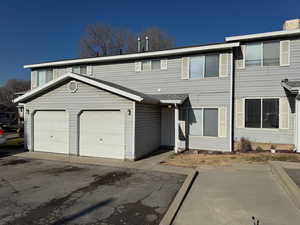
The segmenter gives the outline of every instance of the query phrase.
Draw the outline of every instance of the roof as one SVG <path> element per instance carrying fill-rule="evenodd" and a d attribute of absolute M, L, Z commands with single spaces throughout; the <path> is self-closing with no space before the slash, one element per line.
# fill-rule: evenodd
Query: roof
<path fill-rule="evenodd" d="M 181 104 L 188 98 L 188 94 L 153 94 L 155 95 L 150 95 L 153 97 L 160 100 L 161 103 L 172 104 L 170 103 L 177 104 Z"/>
<path fill-rule="evenodd" d="M 117 84 L 99 79 L 70 72 L 41 86 L 31 90 L 13 100 L 14 103 L 21 103 L 38 95 L 50 89 L 60 83 L 69 79 L 73 79 L 78 80 L 91 85 L 119 95 L 130 99 L 139 102 L 151 104 L 167 103 L 172 104 L 180 104 L 183 102 L 183 98 L 182 94 L 173 95 L 172 99 L 164 99 L 167 97 L 162 97 L 162 95 L 158 96 L 154 95 L 149 95 L 133 90 Z M 166 100 L 172 100 L 171 102 L 167 102 Z"/>
<path fill-rule="evenodd" d="M 300 35 L 300 29 L 295 29 L 293 30 L 285 30 L 269 32 L 264 33 L 250 34 L 246 35 L 234 36 L 227 37 L 225 38 L 226 42 L 235 41 L 247 41 L 259 39 L 275 38 L 280 37 L 284 37 L 295 36 Z"/>
<path fill-rule="evenodd" d="M 221 50 L 230 49 L 234 47 L 238 47 L 240 42 L 233 42 L 229 43 L 223 42 L 221 43 L 212 44 L 193 46 L 185 47 L 169 49 L 156 51 L 152 51 L 139 53 L 134 53 L 118 55 L 110 56 L 94 57 L 74 59 L 61 60 L 41 63 L 25 65 L 24 68 L 38 68 L 43 67 L 60 66 L 78 64 L 84 64 L 102 62 L 108 62 L 124 60 L 132 60 L 145 58 L 156 57 L 162 57 L 173 56 L 182 54 L 195 53 L 214 50 Z"/>
<path fill-rule="evenodd" d="M 292 93 L 296 93 L 294 94 L 298 93 L 298 92 L 300 88 L 300 81 L 294 80 L 295 81 L 290 81 L 287 79 L 283 80 L 282 79 L 281 86 L 283 87 Z"/>

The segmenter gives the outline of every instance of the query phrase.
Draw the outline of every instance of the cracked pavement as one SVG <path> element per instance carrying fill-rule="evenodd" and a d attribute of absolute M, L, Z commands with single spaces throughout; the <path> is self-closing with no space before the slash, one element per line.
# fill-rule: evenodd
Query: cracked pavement
<path fill-rule="evenodd" d="M 71 163 L 32 159 L 23 159 L 13 156 L 0 158 L 0 166 L 1 170 L 0 179 L 0 224 L 7 225 L 58 225 L 62 224 L 89 225 L 95 224 L 104 225 L 126 224 L 135 225 L 154 225 L 159 223 L 174 197 L 184 181 L 185 176 L 176 174 L 158 172 L 143 170 L 102 166 L 86 165 Z"/>

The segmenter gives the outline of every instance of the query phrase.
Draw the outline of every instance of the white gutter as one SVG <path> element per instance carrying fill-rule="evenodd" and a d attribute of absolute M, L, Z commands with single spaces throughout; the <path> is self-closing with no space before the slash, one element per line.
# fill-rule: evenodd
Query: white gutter
<path fill-rule="evenodd" d="M 25 65 L 24 68 L 35 68 L 53 66 L 60 66 L 74 64 L 85 63 L 89 63 L 106 62 L 120 60 L 129 60 L 142 58 L 153 57 L 169 56 L 188 53 L 207 51 L 212 50 L 216 50 L 229 49 L 234 47 L 238 47 L 240 45 L 239 42 L 235 42 L 231 43 L 225 43 L 209 45 L 194 47 L 189 47 L 177 49 L 165 50 L 151 52 L 137 53 L 124 55 L 97 57 L 81 59 L 66 60 L 51 62 L 42 63 Z"/>
<path fill-rule="evenodd" d="M 297 35 L 300 35 L 300 29 L 297 29 L 293 30 L 286 30 L 270 32 L 254 34 L 245 35 L 237 36 L 233 36 L 227 37 L 225 38 L 226 42 L 233 41 L 246 41 L 250 40 L 268 38 L 281 37 Z"/>

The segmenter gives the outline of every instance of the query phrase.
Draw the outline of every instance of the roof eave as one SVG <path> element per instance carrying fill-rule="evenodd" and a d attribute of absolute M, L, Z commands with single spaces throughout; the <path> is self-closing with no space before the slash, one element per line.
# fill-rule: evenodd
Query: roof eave
<path fill-rule="evenodd" d="M 299 92 L 299 87 L 296 88 L 294 87 L 289 86 L 286 82 L 282 81 L 281 84 L 282 87 L 286 89 L 290 92 L 294 94 L 298 94 Z"/>
<path fill-rule="evenodd" d="M 220 50 L 229 49 L 240 46 L 240 42 L 232 42 L 230 43 L 223 43 L 219 44 L 209 45 L 194 47 L 189 47 L 180 49 L 160 50 L 162 51 L 147 52 L 139 53 L 124 55 L 111 56 L 99 57 L 80 59 L 67 60 L 44 63 L 43 63 L 24 65 L 24 68 L 32 68 L 30 69 L 36 68 L 45 67 L 70 65 L 82 63 L 82 64 L 102 62 L 118 61 L 125 60 L 131 60 L 143 58 L 158 57 L 172 56 L 176 55 L 207 51 L 214 50 Z"/>
<path fill-rule="evenodd" d="M 23 95 L 18 97 L 13 100 L 13 103 L 16 103 L 23 102 L 37 95 L 42 92 L 51 88 L 61 82 L 70 78 L 72 78 L 89 84 L 96 87 L 101 88 L 107 91 L 109 91 L 122 96 L 130 99 L 134 101 L 141 102 L 145 99 L 144 98 L 140 96 L 124 91 L 96 81 L 90 79 L 70 72 L 60 77 L 32 90 L 28 92 L 27 92 Z"/>
<path fill-rule="evenodd" d="M 226 42 L 237 41 L 249 41 L 258 39 L 262 39 L 273 38 L 282 37 L 295 36 L 300 35 L 300 29 L 297 29 L 293 30 L 287 30 L 270 32 L 254 34 L 245 35 L 235 36 L 226 37 L 225 40 Z"/>

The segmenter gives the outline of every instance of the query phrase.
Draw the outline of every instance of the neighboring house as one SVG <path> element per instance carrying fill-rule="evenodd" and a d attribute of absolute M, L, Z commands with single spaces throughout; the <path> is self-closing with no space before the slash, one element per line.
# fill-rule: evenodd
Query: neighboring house
<path fill-rule="evenodd" d="M 13 100 L 24 105 L 26 147 L 32 151 L 39 151 L 134 160 L 143 157 L 161 146 L 172 147 L 177 151 L 181 149 L 196 149 L 226 151 L 232 151 L 234 142 L 244 136 L 254 142 L 294 145 L 299 149 L 300 124 L 299 103 L 296 97 L 300 86 L 300 37 L 299 20 L 286 21 L 283 31 L 229 37 L 222 43 L 112 56 L 56 61 L 23 66 L 32 69 L 31 78 L 32 90 Z"/>

